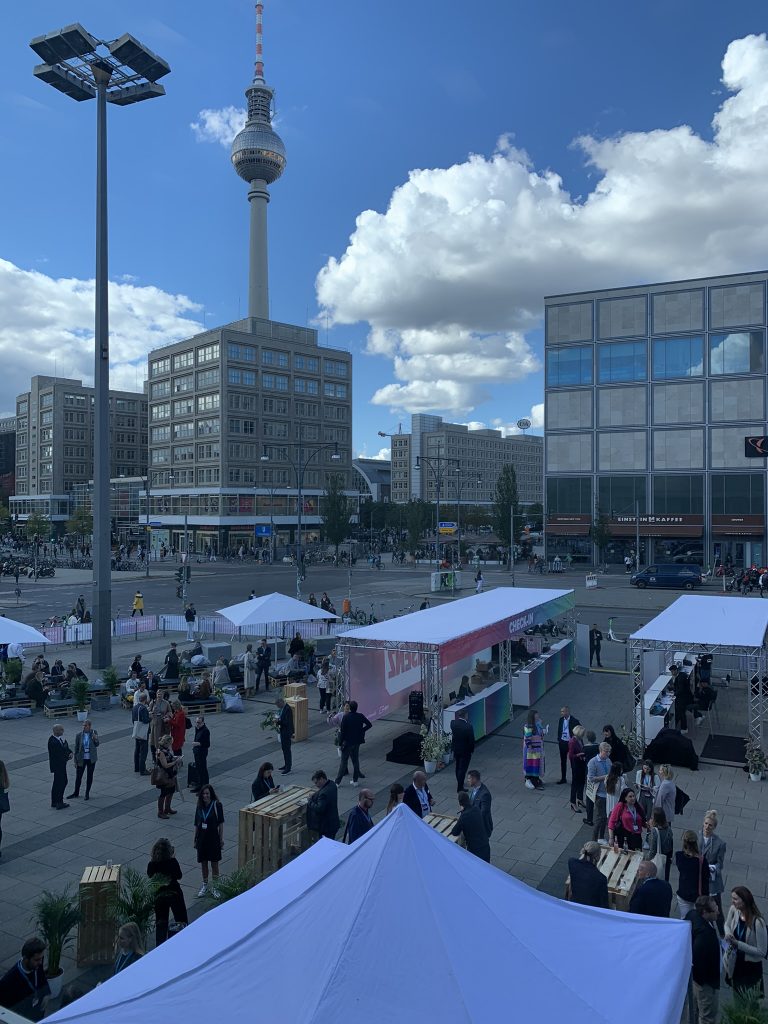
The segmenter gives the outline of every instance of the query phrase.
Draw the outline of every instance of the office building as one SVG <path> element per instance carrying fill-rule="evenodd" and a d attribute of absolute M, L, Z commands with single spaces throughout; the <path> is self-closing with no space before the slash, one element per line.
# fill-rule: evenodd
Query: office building
<path fill-rule="evenodd" d="M 109 391 L 110 431 L 108 439 L 94 439 L 94 389 L 83 385 L 81 380 L 36 375 L 31 381 L 29 390 L 16 398 L 16 478 L 15 495 L 11 500 L 11 512 L 22 524 L 33 512 L 50 518 L 58 533 L 62 532 L 73 508 L 72 491 L 92 479 L 94 443 L 108 443 L 110 450 L 110 471 L 113 476 L 144 476 L 147 468 L 147 428 L 148 406 L 146 395 L 133 392 Z"/>
<path fill-rule="evenodd" d="M 0 497 L 5 499 L 14 494 L 15 488 L 15 473 L 16 419 L 14 415 L 10 417 L 0 418 Z"/>
<path fill-rule="evenodd" d="M 546 298 L 546 528 L 548 556 L 569 553 L 586 562 L 596 557 L 589 529 L 598 516 L 609 537 L 603 556 L 616 563 L 635 548 L 639 524 L 641 563 L 694 562 L 706 565 L 729 560 L 735 565 L 764 564 L 766 511 L 765 460 L 745 457 L 745 436 L 766 434 L 766 271 L 555 296 Z"/>
<path fill-rule="evenodd" d="M 364 499 L 370 499 L 377 502 L 387 502 L 391 500 L 391 461 L 382 459 L 359 457 L 353 460 L 353 490 Z"/>
<path fill-rule="evenodd" d="M 437 474 L 439 470 L 441 500 L 448 502 L 460 500 L 462 504 L 493 504 L 496 484 L 503 467 L 511 464 L 515 469 L 520 502 L 524 505 L 542 502 L 543 472 L 543 437 L 524 434 L 504 436 L 500 430 L 484 429 L 471 430 L 465 425 L 445 422 L 439 415 L 415 414 L 412 418 L 410 434 L 399 433 L 390 436 L 392 472 L 392 501 L 406 502 L 412 499 L 435 501 L 437 492 Z"/>

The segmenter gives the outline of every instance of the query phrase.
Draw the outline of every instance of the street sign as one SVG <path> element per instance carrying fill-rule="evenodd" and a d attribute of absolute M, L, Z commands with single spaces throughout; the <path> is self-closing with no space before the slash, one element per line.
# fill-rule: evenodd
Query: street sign
<path fill-rule="evenodd" d="M 768 457 L 768 437 L 764 436 L 746 436 L 744 440 L 745 442 L 745 458 L 764 458 Z"/>
<path fill-rule="evenodd" d="M 438 527 L 440 534 L 451 534 L 456 532 L 457 528 L 457 522 L 449 522 L 439 522 Z"/>
<path fill-rule="evenodd" d="M 255 536 L 270 536 L 272 528 L 270 524 L 257 524 L 254 528 L 254 532 Z"/>
<path fill-rule="evenodd" d="M 162 527 L 163 524 L 162 521 L 151 521 L 148 525 L 152 528 L 157 528 Z"/>

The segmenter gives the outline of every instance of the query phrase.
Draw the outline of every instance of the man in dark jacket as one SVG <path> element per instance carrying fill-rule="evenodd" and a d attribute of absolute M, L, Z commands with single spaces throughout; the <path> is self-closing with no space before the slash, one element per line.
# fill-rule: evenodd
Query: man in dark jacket
<path fill-rule="evenodd" d="M 481 775 L 478 770 L 474 769 L 468 772 L 470 804 L 479 808 L 485 825 L 489 839 L 493 831 L 493 823 L 491 810 L 492 804 L 492 797 L 488 788 L 481 780 Z"/>
<path fill-rule="evenodd" d="M 673 894 L 671 885 L 663 879 L 657 878 L 657 866 L 652 860 L 643 860 L 638 867 L 637 873 L 638 885 L 630 901 L 629 912 L 648 916 L 669 917 Z"/>
<path fill-rule="evenodd" d="M 272 650 L 271 645 L 267 642 L 267 638 L 263 638 L 259 646 L 256 651 L 256 670 L 255 689 L 258 693 L 261 678 L 263 674 L 264 679 L 265 689 L 268 690 L 270 686 L 269 675 L 272 659 Z"/>
<path fill-rule="evenodd" d="M 426 781 L 426 774 L 419 770 L 413 773 L 413 782 L 404 790 L 403 803 L 421 818 L 425 817 L 431 811 L 433 800 Z"/>
<path fill-rule="evenodd" d="M 290 658 L 295 654 L 304 655 L 305 645 L 300 633 L 297 631 L 288 648 L 288 654 Z"/>
<path fill-rule="evenodd" d="M 353 779 L 350 785 L 356 785 L 361 778 L 366 778 L 360 770 L 359 759 L 359 748 L 365 741 L 365 733 L 372 727 L 372 723 L 363 714 L 358 712 L 358 703 L 352 699 L 349 703 L 350 710 L 342 718 L 339 730 L 339 743 L 341 754 L 338 773 L 335 781 L 338 786 L 343 777 L 348 774 L 348 762 L 351 757 L 353 772 Z"/>
<path fill-rule="evenodd" d="M 210 732 L 205 722 L 204 716 L 201 714 L 196 717 L 193 745 L 194 766 L 196 777 L 195 784 L 192 788 L 192 792 L 199 792 L 201 787 L 210 783 L 207 766 L 207 759 L 210 746 Z"/>
<path fill-rule="evenodd" d="M 180 661 L 177 650 L 177 644 L 172 642 L 169 650 L 164 659 L 165 670 L 163 674 L 166 681 L 174 681 L 179 679 L 179 675 Z"/>
<path fill-rule="evenodd" d="M 326 773 L 322 770 L 318 770 L 311 776 L 317 791 L 311 795 L 307 805 L 307 827 L 317 838 L 324 837 L 334 840 L 340 824 L 338 809 L 338 793 L 336 785 L 328 779 Z"/>
<path fill-rule="evenodd" d="M 67 764 L 73 755 L 64 736 L 64 729 L 62 725 L 58 724 L 53 726 L 52 733 L 48 740 L 49 768 L 53 776 L 51 792 L 51 806 L 56 809 L 63 809 L 69 807 L 69 804 L 64 802 L 64 795 L 68 780 L 67 773 Z"/>
<path fill-rule="evenodd" d="M 146 761 L 148 753 L 148 741 L 150 726 L 150 716 L 148 708 L 149 695 L 143 683 L 140 688 L 136 691 L 132 708 L 132 733 L 134 740 L 134 771 L 141 775 L 146 775 Z"/>
<path fill-rule="evenodd" d="M 558 722 L 557 733 L 561 770 L 561 778 L 557 784 L 566 784 L 567 780 L 566 775 L 568 749 L 570 740 L 573 736 L 573 731 L 580 723 L 578 719 L 571 714 L 568 706 L 562 706 L 560 716 Z"/>
<path fill-rule="evenodd" d="M 294 733 L 294 722 L 293 711 L 283 698 L 277 698 L 276 705 L 278 712 L 278 727 L 284 763 L 280 770 L 281 774 L 289 774 L 292 770 L 292 753 L 291 746 Z"/>
<path fill-rule="evenodd" d="M 591 841 L 582 846 L 580 858 L 570 858 L 568 864 L 570 879 L 570 901 L 588 906 L 605 908 L 609 908 L 608 893 L 608 879 L 599 869 L 598 864 L 602 851 L 601 846 L 597 842 Z"/>
<path fill-rule="evenodd" d="M 698 1010 L 699 1024 L 716 1024 L 719 1019 L 720 959 L 720 944 L 716 924 L 718 912 L 717 904 L 711 896 L 701 896 L 696 901 L 694 908 L 686 914 L 686 920 L 690 921 L 692 932 L 692 987 Z"/>
<path fill-rule="evenodd" d="M 591 668 L 593 659 L 596 658 L 598 667 L 602 668 L 601 661 L 601 647 L 603 636 L 597 625 L 593 624 L 589 631 L 590 665 Z"/>
<path fill-rule="evenodd" d="M 452 830 L 451 835 L 458 836 L 463 836 L 468 851 L 483 860 L 490 863 L 490 847 L 488 833 L 479 806 L 471 806 L 469 794 L 465 791 L 461 791 L 458 795 L 460 813 L 456 824 Z"/>
<path fill-rule="evenodd" d="M 473 727 L 467 720 L 467 709 L 459 710 L 450 724 L 451 733 L 457 783 L 457 791 L 465 791 L 465 780 L 475 746 L 475 739 Z"/>
<path fill-rule="evenodd" d="M 358 803 L 348 815 L 345 831 L 345 840 L 351 844 L 374 827 L 371 812 L 375 797 L 373 792 L 368 789 L 362 789 L 359 794 Z"/>

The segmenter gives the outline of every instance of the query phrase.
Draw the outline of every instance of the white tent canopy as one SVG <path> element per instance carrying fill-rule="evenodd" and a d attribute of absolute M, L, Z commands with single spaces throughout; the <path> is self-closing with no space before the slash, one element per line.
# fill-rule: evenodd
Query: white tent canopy
<path fill-rule="evenodd" d="M 336 1024 L 351 1017 L 373 1024 L 426 1021 L 448 1024 L 486 1024 L 531 1015 L 542 1021 L 558 1020 L 565 1014 L 570 1024 L 607 1024 L 626 1001 L 627 979 L 637 974 L 637 965 L 659 981 L 642 992 L 643 1016 L 654 1024 L 679 1024 L 690 965 L 690 926 L 685 922 L 625 914 L 568 904 L 532 889 L 441 837 L 402 805 L 350 848 L 326 839 L 249 892 L 212 911 L 122 973 L 47 1019 L 53 1022 L 128 1024 L 185 1017 L 191 1024 L 248 1020 L 254 1024 Z M 600 969 L 600 957 L 610 949 L 610 970 Z"/>
<path fill-rule="evenodd" d="M 732 597 L 683 595 L 646 625 L 630 636 L 630 641 L 654 641 L 663 643 L 753 648 L 764 646 L 768 629 L 768 602 L 756 601 L 745 601 Z"/>
<path fill-rule="evenodd" d="M 535 608 L 554 602 L 565 602 L 573 608 L 573 591 L 529 588 L 501 587 L 494 590 L 371 625 L 339 633 L 339 641 L 422 642 L 426 641 L 437 646 L 493 625 L 506 619 L 521 616 Z"/>
<path fill-rule="evenodd" d="M 50 644 L 49 639 L 35 628 L 4 616 L 0 616 L 0 644 L 18 643 L 23 644 Z"/>
<path fill-rule="evenodd" d="M 316 607 L 279 593 L 273 593 L 252 599 L 218 610 L 220 614 L 227 618 L 236 626 L 264 625 L 269 626 L 280 624 L 319 620 L 332 620 L 338 617 Z"/>

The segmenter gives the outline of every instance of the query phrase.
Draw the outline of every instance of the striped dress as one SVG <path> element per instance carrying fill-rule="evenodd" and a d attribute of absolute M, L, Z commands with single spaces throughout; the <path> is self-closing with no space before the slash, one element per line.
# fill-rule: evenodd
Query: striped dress
<path fill-rule="evenodd" d="M 523 747 L 523 765 L 525 778 L 542 778 L 544 774 L 545 764 L 543 734 L 543 726 L 538 722 L 535 727 L 524 726 Z"/>

